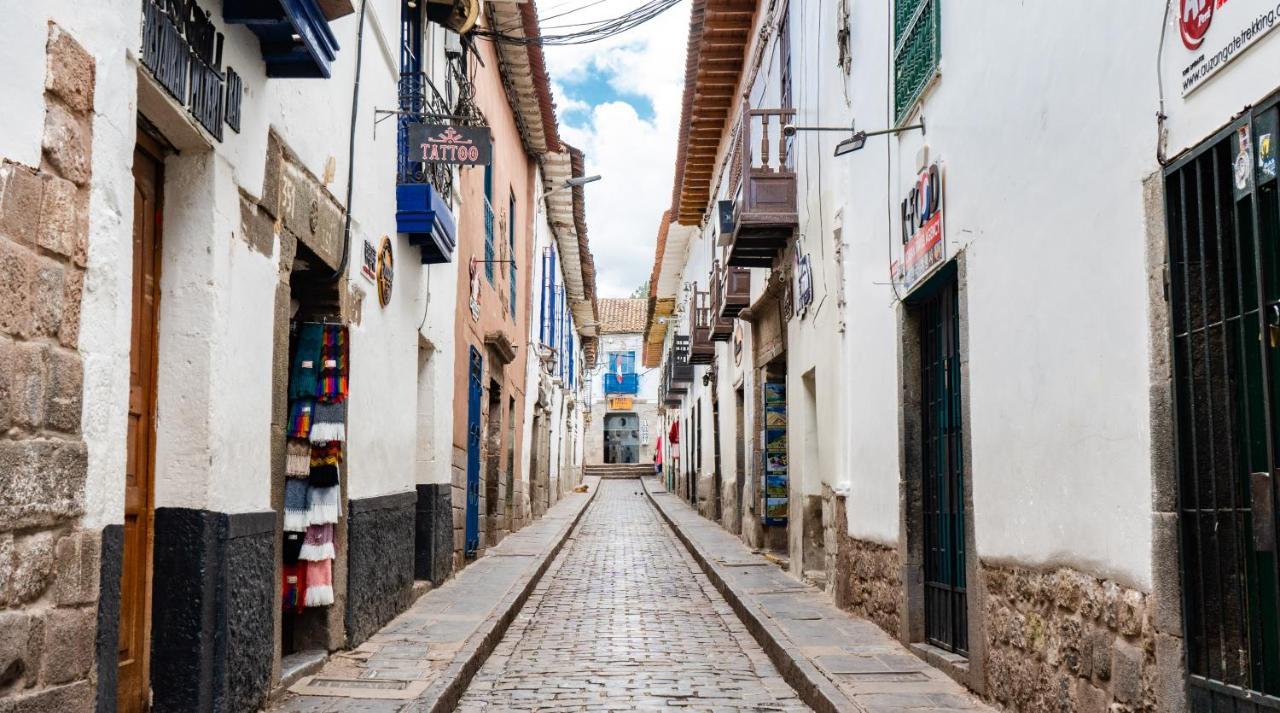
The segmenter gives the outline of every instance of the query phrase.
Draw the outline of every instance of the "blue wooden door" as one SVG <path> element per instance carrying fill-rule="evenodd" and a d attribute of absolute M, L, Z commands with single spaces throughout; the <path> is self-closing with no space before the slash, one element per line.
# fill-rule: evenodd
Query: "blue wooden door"
<path fill-rule="evenodd" d="M 482 393 L 482 364 L 479 352 L 473 346 L 470 351 L 467 438 L 467 470 L 465 532 L 465 556 L 474 556 L 478 548 L 479 536 L 478 520 L 480 483 L 481 401 Z"/>

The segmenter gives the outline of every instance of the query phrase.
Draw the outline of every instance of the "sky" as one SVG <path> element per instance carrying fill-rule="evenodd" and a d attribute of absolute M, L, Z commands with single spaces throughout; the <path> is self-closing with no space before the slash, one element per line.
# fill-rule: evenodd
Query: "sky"
<path fill-rule="evenodd" d="M 603 41 L 584 45 L 546 47 L 544 52 L 553 87 L 562 139 L 585 152 L 587 175 L 600 174 L 603 180 L 585 186 L 588 233 L 597 272 L 597 294 L 602 297 L 627 297 L 648 279 L 653 263 L 655 241 L 662 212 L 669 208 L 674 168 L 674 157 L 680 113 L 690 4 L 685 0 L 643 25 Z M 643 0 L 540 0 L 538 8 L 544 35 L 567 32 L 554 26 L 615 17 L 640 5 Z"/>

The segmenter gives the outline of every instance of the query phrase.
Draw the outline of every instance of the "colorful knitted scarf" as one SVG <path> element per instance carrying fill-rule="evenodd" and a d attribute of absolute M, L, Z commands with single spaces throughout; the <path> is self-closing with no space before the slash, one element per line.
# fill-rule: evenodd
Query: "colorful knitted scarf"
<path fill-rule="evenodd" d="M 297 532 L 304 532 L 309 524 L 310 508 L 307 480 L 286 477 L 284 493 L 284 517 L 283 530 Z"/>
<path fill-rule="evenodd" d="M 337 523 L 341 512 L 340 501 L 340 487 L 336 485 L 330 487 L 310 487 L 307 494 L 308 500 L 308 524 L 320 524 Z"/>
<path fill-rule="evenodd" d="M 300 560 L 313 561 L 335 558 L 334 537 L 334 525 L 330 524 L 314 525 L 309 526 L 305 535 L 305 540 L 300 549 L 299 556 Z"/>
<path fill-rule="evenodd" d="M 305 606 L 304 602 L 307 589 L 307 572 L 309 563 L 305 562 L 286 563 L 282 569 L 282 600 L 283 608 L 300 610 Z"/>
<path fill-rule="evenodd" d="M 315 394 L 315 388 L 321 368 L 321 354 L 324 335 L 324 325 L 316 323 L 303 323 L 299 325 L 295 342 L 296 344 L 290 372 L 289 395 L 290 399 L 309 398 Z"/>
<path fill-rule="evenodd" d="M 313 467 L 321 465 L 336 465 L 341 463 L 342 455 L 342 444 L 334 441 L 310 445 L 310 461 L 309 465 Z"/>
<path fill-rule="evenodd" d="M 332 559 L 312 561 L 305 562 L 306 576 L 306 581 L 304 605 L 308 607 L 325 606 L 333 604 L 334 600 L 332 586 Z"/>
<path fill-rule="evenodd" d="M 318 383 L 314 393 L 319 400 L 331 403 L 339 403 L 347 397 L 348 377 L 347 336 L 346 328 L 341 325 L 325 325 L 321 353 L 321 370 Z"/>
<path fill-rule="evenodd" d="M 299 399 L 291 402 L 287 436 L 291 438 L 308 439 L 311 431 L 314 408 L 314 402 L 308 399 Z"/>
<path fill-rule="evenodd" d="M 286 475 L 292 477 L 305 477 L 309 474 L 310 466 L 311 446 L 307 441 L 292 438 L 287 441 L 286 454 Z"/>
<path fill-rule="evenodd" d="M 312 443 L 340 442 L 346 440 L 345 430 L 346 410 L 346 402 L 328 403 L 320 400 L 315 406 L 310 439 Z"/>

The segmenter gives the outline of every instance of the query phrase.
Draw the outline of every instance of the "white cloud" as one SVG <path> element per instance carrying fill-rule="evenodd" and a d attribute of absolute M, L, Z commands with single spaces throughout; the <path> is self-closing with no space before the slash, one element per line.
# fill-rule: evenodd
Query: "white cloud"
<path fill-rule="evenodd" d="M 599 173 L 604 179 L 585 188 L 589 238 L 596 265 L 598 295 L 608 297 L 627 296 L 647 279 L 652 268 L 655 240 L 661 215 L 670 203 L 682 91 L 689 11 L 687 0 L 640 27 L 598 43 L 544 49 L 559 111 L 562 138 L 585 152 L 588 174 Z M 602 4 L 543 22 L 545 34 L 561 33 L 553 25 L 613 17 L 636 6 L 634 0 L 608 0 Z M 602 79 L 623 99 L 589 106 L 564 85 Z M 580 0 L 565 6 L 548 5 L 539 12 L 545 18 L 588 2 Z M 641 117 L 635 106 L 643 106 L 642 98 L 654 108 L 650 121 Z M 635 105 L 626 100 L 636 96 Z"/>

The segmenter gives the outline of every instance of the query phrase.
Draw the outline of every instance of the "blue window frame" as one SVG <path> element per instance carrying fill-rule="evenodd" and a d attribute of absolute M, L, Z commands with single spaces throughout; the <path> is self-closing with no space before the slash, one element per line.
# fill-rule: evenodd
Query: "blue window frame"
<path fill-rule="evenodd" d="M 549 303 L 549 294 L 552 281 L 552 268 L 554 255 L 551 247 L 546 247 L 543 252 L 542 259 L 542 274 L 540 308 L 540 328 L 539 335 L 540 343 L 544 345 L 550 345 L 550 323 L 549 319 L 551 314 Z"/>
<path fill-rule="evenodd" d="M 492 199 L 493 182 L 492 169 L 491 165 L 485 165 L 484 170 L 484 209 L 485 231 L 485 275 L 491 286 L 494 282 L 494 269 L 495 253 Z"/>
<path fill-rule="evenodd" d="M 516 198 L 512 189 L 509 196 L 508 227 L 509 256 L 510 306 L 513 322 L 516 318 L 517 298 L 517 271 L 516 248 Z"/>

